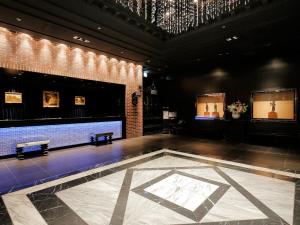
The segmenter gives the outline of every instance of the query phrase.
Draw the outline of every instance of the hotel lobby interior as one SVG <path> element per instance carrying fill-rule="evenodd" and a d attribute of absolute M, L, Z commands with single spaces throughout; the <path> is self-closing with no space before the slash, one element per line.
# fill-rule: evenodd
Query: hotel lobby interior
<path fill-rule="evenodd" d="M 230 225 L 300 225 L 300 102 L 298 96 L 300 92 L 300 17 L 300 2 L 295 0 L 35 0 L 0 0 L 0 225 Z"/>

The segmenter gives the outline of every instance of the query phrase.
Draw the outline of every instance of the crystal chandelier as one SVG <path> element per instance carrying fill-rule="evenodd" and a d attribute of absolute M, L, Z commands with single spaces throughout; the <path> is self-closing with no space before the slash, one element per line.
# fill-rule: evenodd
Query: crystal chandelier
<path fill-rule="evenodd" d="M 152 23 L 172 34 L 179 34 L 188 30 L 188 29 L 197 27 L 201 24 L 205 23 L 218 17 L 222 15 L 230 12 L 243 5 L 248 5 L 251 0 L 114 0 L 118 3 L 141 16 L 148 20 Z"/>

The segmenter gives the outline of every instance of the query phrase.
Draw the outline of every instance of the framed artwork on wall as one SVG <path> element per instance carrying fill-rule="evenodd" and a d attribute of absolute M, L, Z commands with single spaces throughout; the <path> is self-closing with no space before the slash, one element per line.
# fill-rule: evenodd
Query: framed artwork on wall
<path fill-rule="evenodd" d="M 5 103 L 8 104 L 22 104 L 22 93 L 18 92 L 5 92 Z"/>
<path fill-rule="evenodd" d="M 85 99 L 85 97 L 83 96 L 75 96 L 75 105 L 82 106 L 84 106 L 86 102 Z"/>
<path fill-rule="evenodd" d="M 251 99 L 252 110 L 251 114 L 252 116 L 252 120 L 279 121 L 296 121 L 296 112 L 297 114 L 296 108 L 297 104 L 296 103 L 296 99 L 297 94 L 295 89 L 274 89 L 268 90 L 256 91 L 252 92 Z"/>
<path fill-rule="evenodd" d="M 219 119 L 224 119 L 225 103 L 225 93 L 213 93 L 209 94 L 204 94 L 197 96 L 196 101 L 196 119 L 202 120 Z"/>
<path fill-rule="evenodd" d="M 43 91 L 43 107 L 46 108 L 58 108 L 59 106 L 60 100 L 59 96 L 59 92 L 51 91 Z"/>

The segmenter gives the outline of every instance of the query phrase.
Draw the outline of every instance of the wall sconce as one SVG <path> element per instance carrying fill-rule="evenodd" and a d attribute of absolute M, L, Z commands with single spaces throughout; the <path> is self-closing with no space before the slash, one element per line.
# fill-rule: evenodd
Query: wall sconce
<path fill-rule="evenodd" d="M 134 92 L 131 97 L 132 97 L 132 104 L 135 106 L 137 106 L 138 102 L 138 97 L 141 97 L 142 95 L 142 90 L 143 92 L 142 87 L 143 86 L 139 86 L 138 91 Z"/>

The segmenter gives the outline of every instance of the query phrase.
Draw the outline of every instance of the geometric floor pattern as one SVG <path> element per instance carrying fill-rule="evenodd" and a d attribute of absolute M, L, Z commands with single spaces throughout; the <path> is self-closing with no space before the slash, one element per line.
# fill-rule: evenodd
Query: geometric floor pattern
<path fill-rule="evenodd" d="M 163 150 L 141 156 L 48 183 L 40 185 L 2 196 L 10 218 L 2 218 L 3 224 L 38 225 L 42 224 L 65 225 L 106 225 L 166 225 L 190 225 L 194 224 L 219 225 L 300 225 L 300 195 L 299 180 L 297 176 L 293 174 L 239 164 L 168 150 Z"/>

